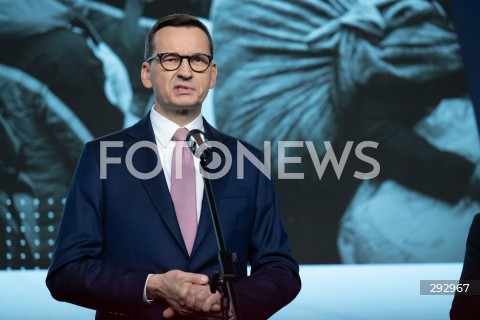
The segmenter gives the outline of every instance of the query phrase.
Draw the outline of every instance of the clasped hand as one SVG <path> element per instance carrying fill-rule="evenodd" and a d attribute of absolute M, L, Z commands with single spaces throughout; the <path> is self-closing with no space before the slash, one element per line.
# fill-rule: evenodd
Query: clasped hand
<path fill-rule="evenodd" d="M 169 306 L 163 313 L 164 318 L 172 318 L 177 315 L 188 316 L 193 316 L 197 319 L 221 319 L 221 310 L 220 303 L 221 295 L 217 292 L 212 294 L 208 283 L 209 279 L 206 275 L 185 272 L 178 270 L 172 270 L 164 274 L 154 274 L 148 279 L 147 286 L 147 298 L 155 300 L 161 299 L 167 302 Z"/>

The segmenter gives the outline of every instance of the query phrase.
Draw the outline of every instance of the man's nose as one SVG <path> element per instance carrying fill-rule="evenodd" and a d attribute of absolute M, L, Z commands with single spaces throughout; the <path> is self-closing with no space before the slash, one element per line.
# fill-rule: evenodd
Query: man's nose
<path fill-rule="evenodd" d="M 189 64 L 188 58 L 184 57 L 182 58 L 182 62 L 179 68 L 177 73 L 178 75 L 179 76 L 183 78 L 189 78 L 192 76 L 193 72 Z"/>

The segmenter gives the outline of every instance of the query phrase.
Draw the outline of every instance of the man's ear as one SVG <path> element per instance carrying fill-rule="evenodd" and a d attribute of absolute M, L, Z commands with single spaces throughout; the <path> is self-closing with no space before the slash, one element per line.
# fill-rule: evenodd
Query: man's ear
<path fill-rule="evenodd" d="M 145 88 L 150 89 L 154 86 L 153 85 L 151 79 L 151 67 L 150 63 L 146 62 L 144 62 L 142 63 L 141 74 L 141 79 L 143 84 Z"/>
<path fill-rule="evenodd" d="M 216 83 L 217 73 L 217 67 L 216 63 L 212 61 L 212 68 L 211 72 L 212 72 L 210 83 L 210 89 L 214 88 Z"/>

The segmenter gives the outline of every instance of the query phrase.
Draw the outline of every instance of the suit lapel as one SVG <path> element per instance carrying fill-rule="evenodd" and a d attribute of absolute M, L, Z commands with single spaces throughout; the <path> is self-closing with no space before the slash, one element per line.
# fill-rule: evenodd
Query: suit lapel
<path fill-rule="evenodd" d="M 206 192 L 204 192 L 201 211 L 200 219 L 195 240 L 194 246 L 192 250 L 192 257 L 195 252 L 202 242 L 205 236 L 205 235 L 210 228 L 214 228 L 212 226 L 213 221 L 212 223 L 210 208 L 209 206 Z"/>
<path fill-rule="evenodd" d="M 169 231 L 183 250 L 185 254 L 188 254 L 181 233 L 178 223 L 174 207 L 166 182 L 163 170 L 157 175 L 150 179 L 142 179 L 141 182 L 159 214 L 165 223 Z M 133 139 L 124 144 L 126 151 L 134 144 L 141 141 L 147 141 L 155 144 L 155 139 L 151 123 L 149 113 L 143 119 L 129 130 L 128 133 Z M 148 148 L 140 148 L 135 152 L 133 164 L 136 170 L 146 173 L 152 171 L 156 166 L 159 160 L 154 152 Z"/>
<path fill-rule="evenodd" d="M 210 208 L 206 192 L 204 192 L 202 203 L 202 207 L 200 219 L 194 246 L 192 251 L 192 255 L 194 254 L 196 249 L 200 246 L 207 232 L 211 229 L 213 229 Z M 212 190 L 214 194 L 215 202 L 217 205 L 217 209 L 229 179 L 232 174 L 236 174 L 236 169 L 233 165 L 237 162 L 233 160 L 231 168 L 226 175 L 218 179 L 211 180 Z M 214 141 L 222 143 L 226 145 L 231 153 L 231 155 L 235 160 L 236 155 L 231 145 L 227 145 L 229 141 L 231 143 L 235 140 L 221 133 L 208 124 L 209 123 L 204 120 L 205 137 L 210 141 Z M 227 213 L 219 212 L 218 211 L 220 222 L 222 221 L 221 216 Z"/>

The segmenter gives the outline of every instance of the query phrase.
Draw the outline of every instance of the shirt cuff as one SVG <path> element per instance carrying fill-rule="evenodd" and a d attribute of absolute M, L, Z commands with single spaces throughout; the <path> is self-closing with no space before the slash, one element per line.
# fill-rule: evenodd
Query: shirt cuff
<path fill-rule="evenodd" d="M 147 277 L 144 288 L 143 296 L 143 300 L 145 304 L 151 304 L 151 303 L 153 300 L 147 298 L 146 290 L 148 281 L 150 277 L 151 276 L 154 274 L 149 274 Z"/>

